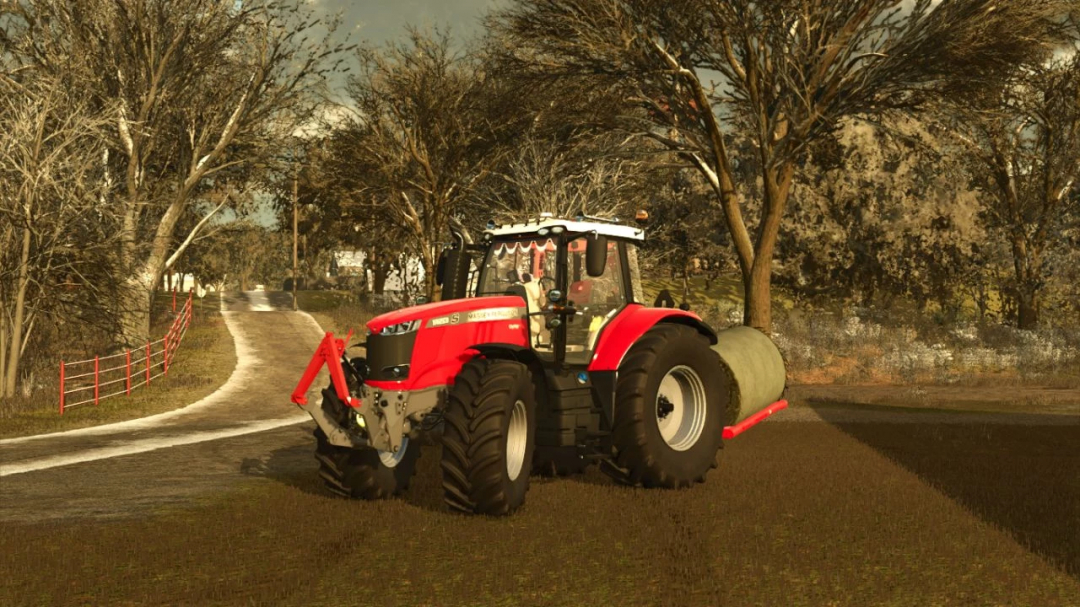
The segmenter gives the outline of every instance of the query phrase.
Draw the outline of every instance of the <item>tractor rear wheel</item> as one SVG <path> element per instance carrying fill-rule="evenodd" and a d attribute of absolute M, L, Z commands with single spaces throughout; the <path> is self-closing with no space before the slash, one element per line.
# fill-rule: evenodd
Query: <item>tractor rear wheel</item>
<path fill-rule="evenodd" d="M 467 513 L 494 515 L 509 515 L 524 503 L 529 484 L 536 434 L 536 392 L 528 366 L 515 361 L 475 358 L 466 364 L 459 373 L 450 392 L 444 416 L 442 467 L 443 476 L 444 500 L 451 509 Z"/>
<path fill-rule="evenodd" d="M 316 443 L 315 457 L 320 466 L 319 474 L 330 491 L 343 497 L 368 500 L 386 499 L 399 495 L 407 489 L 414 473 L 420 453 L 420 441 L 410 441 L 406 436 L 397 454 L 369 448 L 357 449 L 342 447 L 331 444 L 322 429 L 317 427 L 314 432 Z M 331 388 L 323 392 L 325 406 L 328 411 L 336 411 L 344 407 Z"/>
<path fill-rule="evenodd" d="M 725 408 L 721 364 L 705 337 L 692 328 L 674 324 L 660 324 L 649 330 L 628 351 L 618 371 L 612 442 L 612 457 L 600 467 L 620 483 L 648 487 L 679 488 L 703 481 L 708 471 L 715 467 L 722 439 Z"/>

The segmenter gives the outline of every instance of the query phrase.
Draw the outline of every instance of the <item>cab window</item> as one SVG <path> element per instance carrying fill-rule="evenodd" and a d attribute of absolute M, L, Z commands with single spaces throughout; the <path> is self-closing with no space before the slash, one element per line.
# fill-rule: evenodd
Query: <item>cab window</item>
<path fill-rule="evenodd" d="M 617 242 L 609 240 L 607 261 L 603 275 L 596 277 L 589 276 L 586 270 L 586 237 L 581 237 L 570 242 L 568 247 L 569 283 L 567 298 L 579 312 L 567 325 L 567 361 L 587 363 L 601 330 L 627 302 L 626 297 L 622 262 Z"/>

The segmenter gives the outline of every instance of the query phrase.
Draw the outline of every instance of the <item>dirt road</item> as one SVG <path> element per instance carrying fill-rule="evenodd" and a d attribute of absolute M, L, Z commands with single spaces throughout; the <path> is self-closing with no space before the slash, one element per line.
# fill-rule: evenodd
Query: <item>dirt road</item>
<path fill-rule="evenodd" d="M 309 316 L 291 311 L 291 299 L 284 293 L 250 292 L 229 294 L 222 298 L 222 313 L 236 341 L 238 365 L 224 386 L 206 399 L 173 412 L 133 421 L 42 436 L 0 440 L 0 478 L 4 488 L 0 497 L 0 520 L 23 520 L 28 517 L 61 517 L 73 514 L 118 515 L 130 513 L 134 505 L 152 506 L 175 502 L 178 496 L 197 494 L 215 467 L 235 468 L 232 461 L 218 454 L 218 440 L 263 432 L 311 420 L 288 397 L 323 332 Z M 171 449 L 181 445 L 199 445 L 192 452 L 202 454 L 180 465 L 175 460 L 177 453 Z M 326 385 L 325 375 L 315 386 Z M 308 396 L 317 400 L 314 388 Z"/>
<path fill-rule="evenodd" d="M 321 335 L 309 317 L 288 311 L 288 294 L 260 293 L 226 297 L 227 315 L 242 354 L 237 372 L 222 391 L 197 406 L 147 422 L 38 439 L 0 442 L 0 565 L 0 605 L 128 604 L 643 605 L 1080 605 L 1080 419 L 1072 417 L 899 411 L 866 407 L 794 406 L 727 444 L 719 467 L 702 487 L 676 492 L 630 490 L 614 486 L 594 470 L 580 479 L 536 480 L 520 514 L 500 520 L 452 515 L 440 505 L 439 447 L 425 447 L 413 488 L 403 500 L 375 503 L 339 500 L 321 490 L 312 456 L 311 423 L 287 398 Z M 98 458 L 78 464 L 56 460 L 89 456 Z"/>

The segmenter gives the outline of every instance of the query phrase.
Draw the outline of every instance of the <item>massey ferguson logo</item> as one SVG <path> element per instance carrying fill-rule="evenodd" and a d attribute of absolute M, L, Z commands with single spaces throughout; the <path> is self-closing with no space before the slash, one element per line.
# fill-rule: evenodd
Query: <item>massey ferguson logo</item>
<path fill-rule="evenodd" d="M 487 310 L 479 310 L 462 314 L 458 313 L 432 319 L 427 326 L 432 328 L 437 327 L 468 323 L 518 319 L 523 316 L 522 309 L 518 308 L 509 307 L 507 308 L 499 308 Z"/>

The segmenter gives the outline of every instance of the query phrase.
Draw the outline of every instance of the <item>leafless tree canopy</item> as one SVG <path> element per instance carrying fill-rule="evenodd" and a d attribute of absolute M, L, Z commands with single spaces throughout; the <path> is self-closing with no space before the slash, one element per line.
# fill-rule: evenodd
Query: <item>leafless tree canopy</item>
<path fill-rule="evenodd" d="M 55 79 L 41 78 L 22 84 L 10 79 L 0 80 L 0 179 L 0 397 L 14 397 L 25 356 L 35 350 L 28 345 L 39 342 L 41 330 L 63 325 L 66 314 L 97 323 L 107 323 L 110 317 L 103 313 L 116 282 L 107 270 L 116 268 L 111 261 L 114 251 L 108 228 L 116 219 L 102 202 L 102 159 L 107 123 L 93 112 L 87 97 L 68 90 Z"/>
<path fill-rule="evenodd" d="M 197 222 L 189 233 L 176 239 L 177 223 L 190 208 L 202 204 L 208 217 L 230 204 L 226 184 L 243 184 L 247 172 L 277 150 L 273 148 L 317 107 L 311 90 L 333 66 L 335 51 L 324 39 L 307 40 L 315 21 L 302 12 L 298 0 L 279 1 L 163 0 L 43 0 L 5 6 L 0 48 L 19 69 L 18 79 L 44 74 L 85 92 L 96 115 L 110 122 L 104 179 L 105 199 L 119 217 L 120 260 L 131 276 L 125 287 L 129 294 L 120 310 L 124 339 L 137 342 L 147 335 L 149 298 L 165 271 L 173 266 L 207 222 Z"/>

